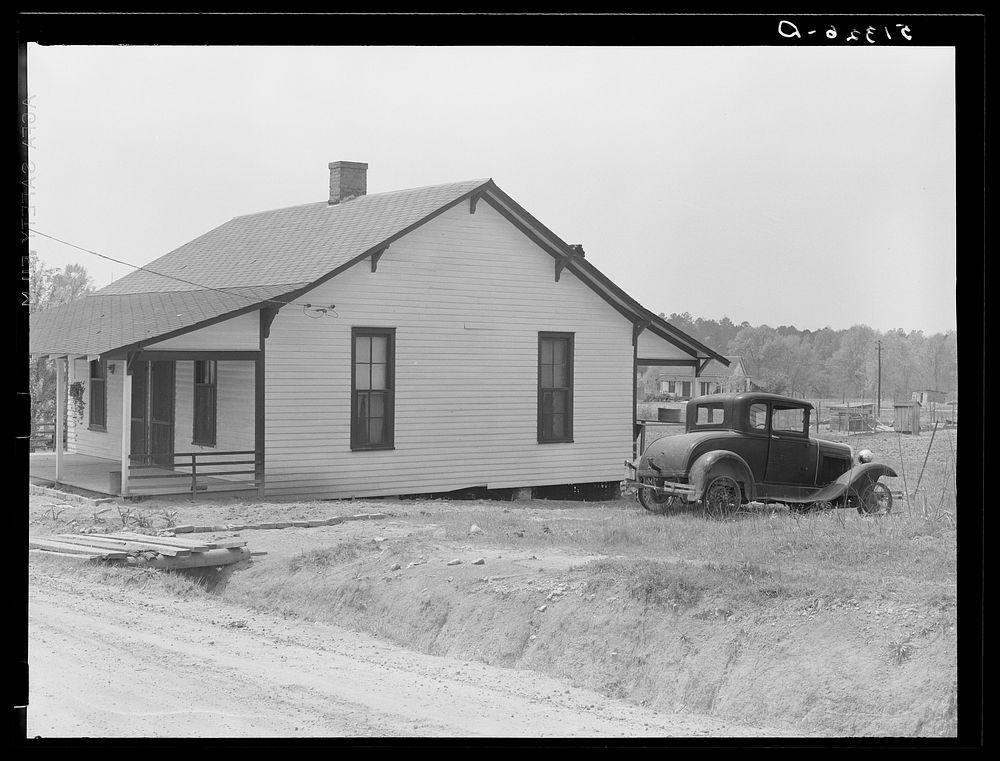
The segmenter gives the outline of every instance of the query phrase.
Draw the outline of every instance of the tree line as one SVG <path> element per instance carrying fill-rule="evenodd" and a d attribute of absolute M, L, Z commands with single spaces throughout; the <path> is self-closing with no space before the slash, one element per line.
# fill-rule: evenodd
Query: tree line
<path fill-rule="evenodd" d="M 754 326 L 745 321 L 737 325 L 726 316 L 720 320 L 695 318 L 686 312 L 659 316 L 721 354 L 741 357 L 755 386 L 763 390 L 805 398 L 875 398 L 879 374 L 879 349 L 881 345 L 881 395 L 883 399 L 908 400 L 913 391 L 931 389 L 945 392 L 948 400 L 958 398 L 957 330 L 925 335 L 922 331 L 897 328 L 883 333 L 861 323 L 839 331 L 828 327 L 812 331 L 782 324 L 776 328 L 766 325 Z M 660 372 L 659 368 L 650 368 L 646 375 Z"/>
<path fill-rule="evenodd" d="M 75 263 L 66 265 L 62 270 L 46 266 L 34 250 L 29 252 L 28 283 L 28 304 L 29 314 L 76 300 L 94 291 L 93 282 L 85 267 Z M 56 378 L 54 364 L 46 359 L 29 359 L 29 390 L 31 401 L 32 431 L 36 430 L 39 423 L 55 421 L 55 400 Z"/>

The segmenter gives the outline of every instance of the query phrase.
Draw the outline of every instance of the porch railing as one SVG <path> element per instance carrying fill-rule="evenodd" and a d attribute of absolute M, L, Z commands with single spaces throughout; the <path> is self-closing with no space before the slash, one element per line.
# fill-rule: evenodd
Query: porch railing
<path fill-rule="evenodd" d="M 241 480 L 230 480 L 229 483 L 249 489 L 258 487 L 263 482 L 256 479 L 256 452 L 251 450 L 223 451 L 147 454 L 136 454 L 130 455 L 128 482 L 155 479 L 177 478 L 190 480 L 190 488 L 180 489 L 174 493 L 184 493 L 189 491 L 193 500 L 199 492 L 209 489 L 204 480 L 220 476 L 246 475 L 252 477 L 245 482 Z M 249 464 L 249 468 L 217 470 L 211 468 L 221 467 L 232 468 Z M 250 455 L 250 459 L 217 459 L 227 457 L 241 457 Z M 136 471 L 153 471 L 159 471 L 155 473 L 145 473 L 132 474 Z M 169 457 L 170 464 L 162 463 Z M 178 468 L 189 468 L 189 470 L 178 470 Z M 199 477 L 203 481 L 199 487 Z M 142 488 L 141 484 L 136 484 L 137 488 Z"/>

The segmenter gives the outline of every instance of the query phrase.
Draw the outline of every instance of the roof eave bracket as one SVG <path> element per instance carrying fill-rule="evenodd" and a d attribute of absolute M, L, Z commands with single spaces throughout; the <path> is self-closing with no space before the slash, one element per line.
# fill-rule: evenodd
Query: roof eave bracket
<path fill-rule="evenodd" d="M 559 282 L 561 273 L 565 268 L 568 263 L 572 260 L 572 256 L 562 256 L 555 259 L 555 270 L 554 274 L 555 282 Z"/>
<path fill-rule="evenodd" d="M 645 321 L 638 321 L 633 323 L 633 345 L 636 345 L 640 334 L 651 326 L 651 321 L 647 320 Z"/>
<path fill-rule="evenodd" d="M 261 311 L 261 316 L 262 322 L 261 326 L 264 338 L 267 339 L 269 336 L 271 326 L 277 314 L 278 309 L 274 307 L 264 307 Z"/>
<path fill-rule="evenodd" d="M 470 203 L 469 214 L 476 214 L 476 209 L 478 202 L 483 194 L 481 190 L 480 192 L 474 193 L 470 198 Z"/>
<path fill-rule="evenodd" d="M 712 359 L 711 357 L 707 357 L 700 364 L 697 369 L 696 373 L 696 377 L 700 377 L 702 373 Z"/>
<path fill-rule="evenodd" d="M 376 272 L 378 263 L 383 254 L 388 250 L 389 246 L 387 245 L 375 251 L 371 254 L 371 272 Z"/>

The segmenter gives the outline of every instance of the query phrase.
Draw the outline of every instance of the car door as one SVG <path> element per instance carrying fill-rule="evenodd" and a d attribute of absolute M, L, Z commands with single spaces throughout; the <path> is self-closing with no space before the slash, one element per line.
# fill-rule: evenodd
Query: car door
<path fill-rule="evenodd" d="M 765 478 L 768 496 L 774 498 L 794 498 L 806 496 L 816 482 L 817 445 L 808 437 L 808 406 L 783 402 L 771 402 L 768 431 L 769 443 Z"/>

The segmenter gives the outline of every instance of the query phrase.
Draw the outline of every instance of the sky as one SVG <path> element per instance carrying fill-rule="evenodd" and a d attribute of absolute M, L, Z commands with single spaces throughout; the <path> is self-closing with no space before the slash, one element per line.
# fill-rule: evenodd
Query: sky
<path fill-rule="evenodd" d="M 878 330 L 940 332 L 956 328 L 955 49 L 944 47 L 306 47 L 41 46 L 28 44 L 32 226 L 37 230 L 121 261 L 143 265 L 235 216 L 327 199 L 330 161 L 368 162 L 368 193 L 488 177 L 567 243 L 583 244 L 588 260 L 652 312 L 810 329 L 866 324 Z M 35 235 L 30 244 L 48 266 L 82 263 L 100 288 L 132 269 Z"/>

